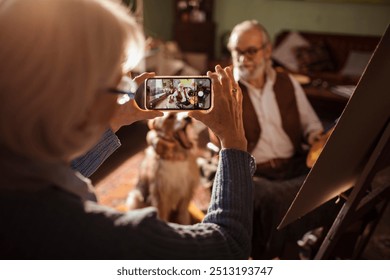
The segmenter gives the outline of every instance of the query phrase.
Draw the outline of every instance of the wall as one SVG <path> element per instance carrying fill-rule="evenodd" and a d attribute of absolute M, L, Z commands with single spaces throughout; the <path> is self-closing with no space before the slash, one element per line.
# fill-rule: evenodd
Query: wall
<path fill-rule="evenodd" d="M 272 38 L 279 32 L 284 29 L 331 32 L 370 35 L 382 35 L 390 21 L 390 5 L 368 4 L 334 3 L 319 2 L 297 1 L 261 0 L 215 0 L 216 7 L 215 20 L 218 24 L 218 32 L 219 36 L 228 31 L 237 23 L 247 19 L 257 19 L 267 28 Z M 218 39 L 216 49 L 219 51 L 220 45 Z M 245 5 L 239 5 L 240 2 Z"/>
<path fill-rule="evenodd" d="M 356 4 L 333 0 L 333 4 L 323 1 L 319 2 L 315 0 L 309 1 L 298 0 L 294 1 L 272 0 L 215 0 L 215 4 L 214 19 L 217 24 L 216 53 L 220 54 L 220 39 L 222 35 L 230 30 L 237 23 L 246 19 L 257 19 L 267 28 L 272 38 L 279 32 L 284 29 L 331 32 L 368 35 L 382 35 L 390 21 L 390 4 Z M 173 8 L 173 0 L 144 0 L 144 17 L 145 31 L 152 36 L 151 32 L 163 39 L 168 40 L 172 40 Z"/>
<path fill-rule="evenodd" d="M 174 10 L 174 4 L 173 0 L 143 0 L 144 10 L 144 30 L 146 35 L 155 37 L 160 39 L 167 40 L 172 40 L 173 36 Z"/>

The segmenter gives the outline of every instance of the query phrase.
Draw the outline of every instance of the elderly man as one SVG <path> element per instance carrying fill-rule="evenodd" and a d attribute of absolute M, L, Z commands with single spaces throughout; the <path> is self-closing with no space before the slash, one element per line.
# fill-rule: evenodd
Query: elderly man
<path fill-rule="evenodd" d="M 257 175 L 272 179 L 289 179 L 303 174 L 307 171 L 305 167 L 305 155 L 302 145 L 307 144 L 312 144 L 314 140 L 323 130 L 322 124 L 307 99 L 301 86 L 289 74 L 277 72 L 272 68 L 271 56 L 272 48 L 267 31 L 256 21 L 244 21 L 234 27 L 227 46 L 231 52 L 235 74 L 240 83 L 244 98 L 243 106 L 245 131 L 248 142 L 248 151 L 255 156 L 257 163 Z"/>
<path fill-rule="evenodd" d="M 243 117 L 245 132 L 248 143 L 247 150 L 255 156 L 257 167 L 255 180 L 254 211 L 255 209 L 252 254 L 252 258 L 267 258 L 282 257 L 286 255 L 287 246 L 296 246 L 296 242 L 306 231 L 322 224 L 315 223 L 322 220 L 321 212 L 317 213 L 312 217 L 308 217 L 280 231 L 275 230 L 293 200 L 309 170 L 306 166 L 306 159 L 307 149 L 323 131 L 322 124 L 308 101 L 302 88 L 292 76 L 283 72 L 277 72 L 272 66 L 271 56 L 272 48 L 269 36 L 264 27 L 256 21 L 248 20 L 234 26 L 228 42 L 228 47 L 231 53 L 235 77 L 239 82 L 243 95 Z"/>

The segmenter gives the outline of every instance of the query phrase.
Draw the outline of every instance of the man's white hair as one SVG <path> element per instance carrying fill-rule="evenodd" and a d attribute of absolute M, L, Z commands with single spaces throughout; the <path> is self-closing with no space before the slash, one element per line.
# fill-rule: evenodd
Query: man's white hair
<path fill-rule="evenodd" d="M 262 34 L 263 44 L 267 44 L 270 43 L 270 37 L 268 31 L 256 20 L 246 20 L 234 26 L 229 38 L 228 45 L 227 45 L 229 50 L 232 50 L 231 43 L 232 45 L 232 38 L 238 34 L 246 31 L 254 29 L 259 31 Z"/>
<path fill-rule="evenodd" d="M 89 118 L 89 111 L 97 109 L 92 106 L 98 94 L 114 84 L 121 66 L 129 68 L 137 63 L 142 55 L 144 39 L 141 31 L 126 9 L 117 2 L 106 0 L 0 0 L 0 147 L 12 150 L 24 156 L 50 161 L 67 161 L 91 147 L 101 135 L 102 128 Z"/>

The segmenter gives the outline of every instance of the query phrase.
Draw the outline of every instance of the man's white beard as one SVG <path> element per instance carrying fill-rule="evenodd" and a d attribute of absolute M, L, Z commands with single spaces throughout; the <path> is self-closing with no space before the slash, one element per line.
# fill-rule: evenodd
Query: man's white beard
<path fill-rule="evenodd" d="M 240 78 L 246 81 L 249 81 L 257 78 L 263 75 L 265 75 L 264 74 L 266 67 L 266 61 L 264 60 L 261 62 L 263 63 L 257 64 L 255 68 L 251 70 L 249 70 L 245 67 L 242 65 L 240 65 L 236 68 L 238 68 L 238 73 Z"/>

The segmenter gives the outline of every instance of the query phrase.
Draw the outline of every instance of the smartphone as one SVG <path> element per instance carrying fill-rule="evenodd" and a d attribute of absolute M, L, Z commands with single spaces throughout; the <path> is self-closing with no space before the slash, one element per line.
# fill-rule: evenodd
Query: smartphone
<path fill-rule="evenodd" d="M 212 106 L 212 88 L 211 79 L 206 76 L 193 76 L 189 77 L 177 76 L 164 77 L 161 76 L 150 78 L 145 81 L 144 98 L 145 109 L 152 110 L 171 110 L 175 111 L 204 110 L 209 110 Z"/>

